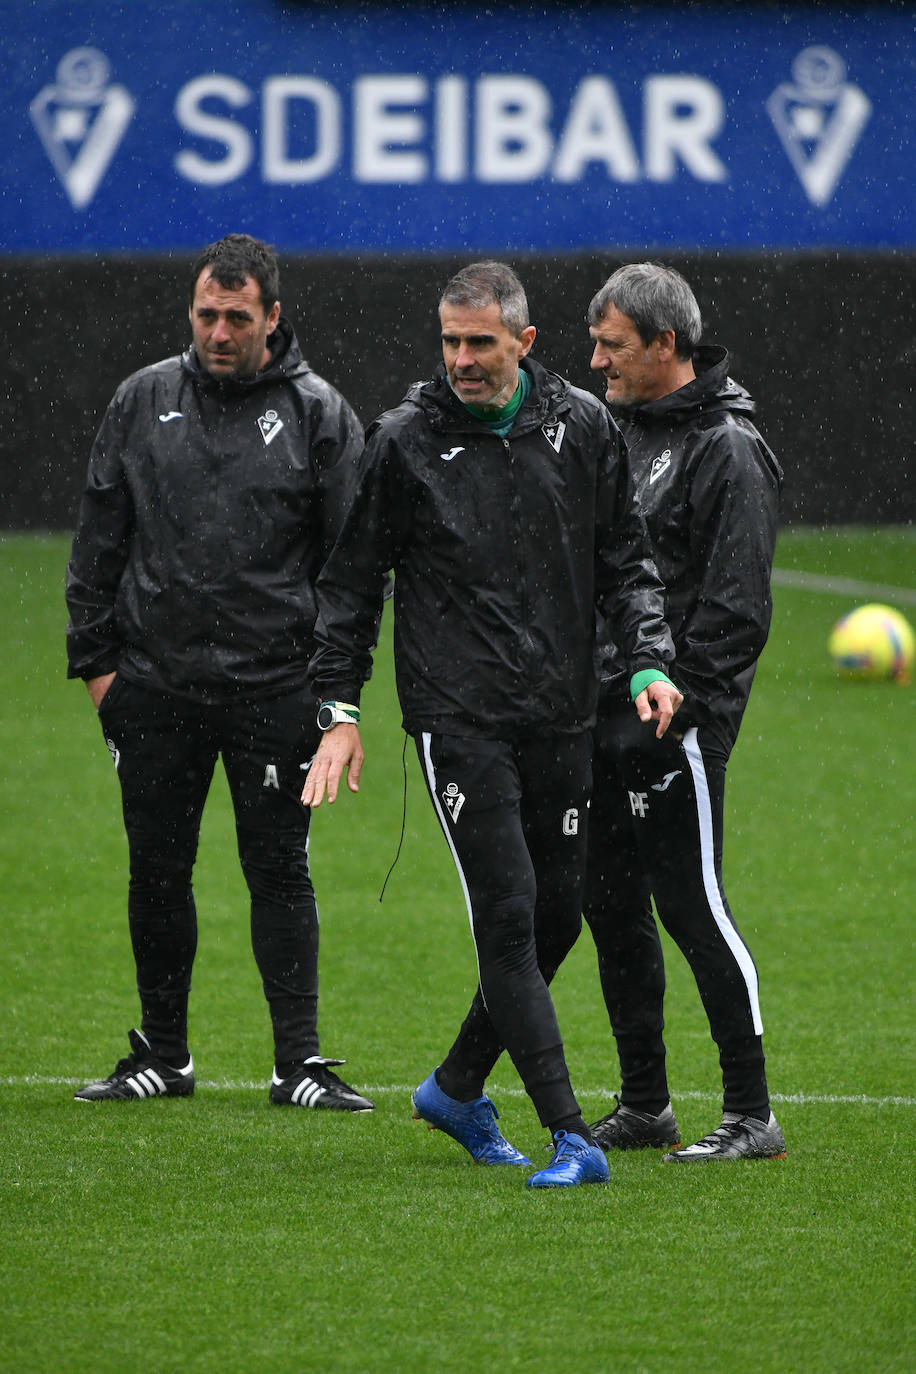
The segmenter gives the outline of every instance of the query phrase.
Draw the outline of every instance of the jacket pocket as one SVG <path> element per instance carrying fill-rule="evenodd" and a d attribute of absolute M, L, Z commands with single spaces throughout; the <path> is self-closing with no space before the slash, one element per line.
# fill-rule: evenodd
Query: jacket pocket
<path fill-rule="evenodd" d="M 123 693 L 125 684 L 125 680 L 120 673 L 116 673 L 114 678 L 100 702 L 97 708 L 97 714 L 101 717 L 102 713 L 115 703 Z"/>

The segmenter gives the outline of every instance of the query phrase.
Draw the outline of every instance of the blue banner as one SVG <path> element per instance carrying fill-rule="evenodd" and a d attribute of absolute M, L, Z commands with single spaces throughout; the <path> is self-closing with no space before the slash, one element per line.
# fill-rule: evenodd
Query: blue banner
<path fill-rule="evenodd" d="M 308 5 L 256 0 L 158 0 L 153 4 L 114 4 L 107 0 L 5 0 L 0 252 L 21 254 L 190 251 L 232 229 L 249 231 L 288 252 L 472 252 L 687 249 L 910 248 L 916 245 L 914 115 L 914 12 L 909 5 L 838 6 L 622 8 Z"/>

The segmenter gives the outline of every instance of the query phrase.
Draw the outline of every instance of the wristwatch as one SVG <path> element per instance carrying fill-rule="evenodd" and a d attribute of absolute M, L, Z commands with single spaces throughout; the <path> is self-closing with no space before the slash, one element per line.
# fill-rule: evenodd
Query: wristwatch
<path fill-rule="evenodd" d="M 324 701 L 320 704 L 317 716 L 317 724 L 322 731 L 327 730 L 340 723 L 358 724 L 360 716 L 359 708 L 353 705 L 332 701 Z"/>

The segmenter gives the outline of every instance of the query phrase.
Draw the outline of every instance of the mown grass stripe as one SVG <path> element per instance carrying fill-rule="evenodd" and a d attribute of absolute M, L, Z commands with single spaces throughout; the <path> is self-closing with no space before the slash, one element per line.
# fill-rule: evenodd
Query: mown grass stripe
<path fill-rule="evenodd" d="M 771 1102 L 798 1105 L 856 1105 L 868 1107 L 887 1106 L 910 1108 L 916 1107 L 916 1096 L 874 1096 L 866 1094 L 829 1094 L 800 1091 L 791 1093 L 771 1092 Z M 38 1075 L 0 1077 L 0 1087 L 28 1087 L 47 1086 L 78 1087 L 84 1083 L 86 1077 L 67 1077 Z M 265 1091 L 270 1086 L 268 1081 L 197 1080 L 197 1090 L 233 1092 L 246 1091 Z M 370 1097 L 397 1096 L 408 1098 L 416 1085 L 392 1084 L 371 1084 L 362 1086 Z M 676 1092 L 676 1098 L 697 1101 L 717 1101 L 722 1094 L 710 1091 L 686 1089 Z M 593 1087 L 576 1084 L 576 1092 L 583 1097 L 612 1097 L 615 1090 L 604 1086 Z M 509 1086 L 494 1090 L 495 1096 L 524 1099 L 526 1095 L 522 1087 Z"/>
<path fill-rule="evenodd" d="M 904 588 L 847 577 L 838 577 L 787 569 L 773 568 L 772 584 L 808 591 L 837 595 L 847 595 L 871 601 L 916 605 L 916 589 Z"/>

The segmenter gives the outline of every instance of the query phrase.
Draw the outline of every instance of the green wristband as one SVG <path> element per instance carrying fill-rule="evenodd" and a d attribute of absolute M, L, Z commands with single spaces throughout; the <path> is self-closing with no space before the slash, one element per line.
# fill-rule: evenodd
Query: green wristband
<path fill-rule="evenodd" d="M 321 730 L 327 730 L 340 723 L 350 723 L 358 726 L 360 716 L 359 708 L 351 704 L 329 700 L 325 700 L 320 703 L 316 722 Z"/>
<path fill-rule="evenodd" d="M 630 680 L 630 699 L 635 702 L 636 697 L 653 681 L 663 681 L 674 687 L 675 685 L 665 673 L 656 669 L 646 669 L 635 673 Z"/>

